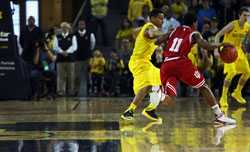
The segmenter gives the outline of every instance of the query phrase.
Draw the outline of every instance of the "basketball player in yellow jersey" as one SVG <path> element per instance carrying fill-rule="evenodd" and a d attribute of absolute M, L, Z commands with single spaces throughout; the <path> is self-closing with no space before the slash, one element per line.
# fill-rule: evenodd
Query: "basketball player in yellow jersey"
<path fill-rule="evenodd" d="M 151 22 L 146 23 L 143 27 L 136 31 L 134 31 L 138 34 L 136 38 L 135 44 L 132 55 L 129 62 L 129 68 L 132 73 L 134 78 L 133 87 L 135 95 L 136 95 L 128 109 L 125 111 L 121 117 L 123 119 L 130 120 L 134 120 L 133 113 L 136 107 L 149 92 L 154 89 L 154 84 L 159 87 L 161 85 L 160 74 L 160 69 L 154 67 L 150 61 L 153 53 L 158 46 L 154 44 L 154 39 L 162 35 L 163 33 L 159 31 L 163 23 L 164 15 L 159 9 L 153 9 L 150 14 L 150 18 Z M 150 97 L 151 102 L 148 107 L 144 109 L 142 113 L 148 118 L 152 120 L 159 121 L 163 120 L 156 115 L 155 110 L 159 102 L 154 103 Z"/>
<path fill-rule="evenodd" d="M 220 99 L 220 105 L 226 107 L 228 107 L 227 96 L 228 90 L 231 82 L 234 76 L 238 74 L 242 74 L 238 82 L 237 88 L 234 91 L 231 95 L 234 98 L 240 103 L 242 104 L 246 104 L 246 100 L 243 98 L 241 93 L 242 89 L 250 76 L 250 70 L 248 61 L 246 56 L 241 47 L 243 39 L 247 33 L 248 39 L 250 39 L 250 32 L 249 25 L 247 22 L 248 16 L 249 18 L 249 13 L 248 9 L 244 7 L 240 9 L 239 14 L 239 20 L 232 21 L 216 34 L 215 38 L 215 42 L 219 42 L 220 38 L 220 37 L 224 35 L 224 39 L 223 42 L 228 42 L 232 44 L 236 47 L 238 53 L 238 57 L 236 61 L 230 64 L 224 63 L 224 74 L 227 74 L 224 80 L 222 95 Z M 219 56 L 218 50 L 215 50 L 214 54 L 216 58 L 217 57 Z"/>

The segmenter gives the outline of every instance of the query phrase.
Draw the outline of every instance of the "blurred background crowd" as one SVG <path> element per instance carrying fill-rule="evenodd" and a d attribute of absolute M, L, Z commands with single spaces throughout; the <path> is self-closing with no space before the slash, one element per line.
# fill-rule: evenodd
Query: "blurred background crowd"
<path fill-rule="evenodd" d="M 113 0 L 90 0 L 86 8 L 86 13 L 79 17 L 75 25 L 70 21 L 64 21 L 59 25 L 55 25 L 51 27 L 44 25 L 40 27 L 35 25 L 36 19 L 34 16 L 30 16 L 26 27 L 21 31 L 17 41 L 19 48 L 18 52 L 24 63 L 25 71 L 29 74 L 31 98 L 33 101 L 45 97 L 50 100 L 59 97 L 92 96 L 104 97 L 117 96 L 128 97 L 126 96 L 133 96 L 133 78 L 128 67 L 128 63 L 133 50 L 134 41 L 133 36 L 133 29 L 141 26 L 150 21 L 149 14 L 153 8 L 161 9 L 165 16 L 163 25 L 161 29 L 165 34 L 170 29 L 183 25 L 183 17 L 188 11 L 192 11 L 196 13 L 198 18 L 198 27 L 197 31 L 208 41 L 213 42 L 216 34 L 219 30 L 231 21 L 238 19 L 238 10 L 243 6 L 247 7 L 250 11 L 250 0 L 125 0 L 121 1 Z M 195 45 L 188 56 L 192 62 L 201 72 L 205 78 L 207 83 L 217 97 L 220 95 L 223 84 L 223 62 L 213 56 L 213 50 L 204 50 Z M 195 97 L 200 96 L 200 92 L 182 83 L 179 84 L 178 96 L 185 97 Z M 155 66 L 160 68 L 163 61 L 164 46 L 159 46 L 152 56 L 152 62 Z M 249 58 L 248 51 L 249 51 L 247 37 L 244 42 L 243 49 Z M 247 84 L 243 90 L 243 95 L 250 95 L 250 89 Z M 239 77 L 235 77 L 230 90 L 233 90 Z M 250 23 L 250 18 L 247 22 Z"/>

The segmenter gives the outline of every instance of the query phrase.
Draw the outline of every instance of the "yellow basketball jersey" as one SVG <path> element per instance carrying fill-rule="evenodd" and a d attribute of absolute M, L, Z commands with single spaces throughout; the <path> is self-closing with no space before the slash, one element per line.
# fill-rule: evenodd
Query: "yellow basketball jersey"
<path fill-rule="evenodd" d="M 136 39 L 134 48 L 132 56 L 136 56 L 141 58 L 145 58 L 149 60 L 151 60 L 151 57 L 154 51 L 157 47 L 158 46 L 154 44 L 154 39 L 149 39 L 144 36 L 144 33 L 146 29 L 148 26 L 153 25 L 154 27 L 154 24 L 150 22 L 147 23 L 143 26 Z"/>
<path fill-rule="evenodd" d="M 235 25 L 233 30 L 230 32 L 225 34 L 223 41 L 224 42 L 228 42 L 234 45 L 239 52 L 239 50 L 238 48 L 242 48 L 241 47 L 242 43 L 243 40 L 245 36 L 248 32 L 249 28 L 249 24 L 247 22 L 245 23 L 243 28 L 241 29 L 239 25 L 238 20 L 231 21 L 235 24 L 233 25 Z M 240 49 L 241 51 L 243 50 Z"/>

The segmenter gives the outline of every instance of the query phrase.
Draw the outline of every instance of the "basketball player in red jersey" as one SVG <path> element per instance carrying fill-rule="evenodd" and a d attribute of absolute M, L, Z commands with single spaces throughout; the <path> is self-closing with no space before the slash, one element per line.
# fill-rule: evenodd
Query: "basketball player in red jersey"
<path fill-rule="evenodd" d="M 208 86 L 205 82 L 204 78 L 201 74 L 196 67 L 194 67 L 191 61 L 187 56 L 194 44 L 197 43 L 201 47 L 207 50 L 213 50 L 222 46 L 233 46 L 229 43 L 211 43 L 203 39 L 201 35 L 195 31 L 197 27 L 198 22 L 197 21 L 197 16 L 192 13 L 187 13 L 184 17 L 184 25 L 176 28 L 171 32 L 167 33 L 160 37 L 155 40 L 155 44 L 158 45 L 164 42 L 168 41 L 164 54 L 165 60 L 161 67 L 160 72 L 161 80 L 163 88 L 163 93 L 167 94 L 163 102 L 170 104 L 174 104 L 176 100 L 177 92 L 177 85 L 178 79 L 185 83 L 195 88 L 200 90 L 206 101 L 212 108 L 215 113 L 216 117 L 214 123 L 221 124 L 234 124 L 237 122 L 232 119 L 225 116 L 218 105 L 214 96 Z M 158 90 L 160 99 L 161 97 L 160 90 Z"/>

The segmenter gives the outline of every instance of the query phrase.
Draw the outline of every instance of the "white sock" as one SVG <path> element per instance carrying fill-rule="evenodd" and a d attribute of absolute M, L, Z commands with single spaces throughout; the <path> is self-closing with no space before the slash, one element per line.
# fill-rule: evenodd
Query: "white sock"
<path fill-rule="evenodd" d="M 166 95 L 163 93 L 161 93 L 161 96 L 160 101 L 163 101 L 165 99 Z"/>
<path fill-rule="evenodd" d="M 211 108 L 215 111 L 214 112 L 217 116 L 221 115 L 222 111 L 221 112 L 220 108 L 218 104 L 215 105 Z"/>

